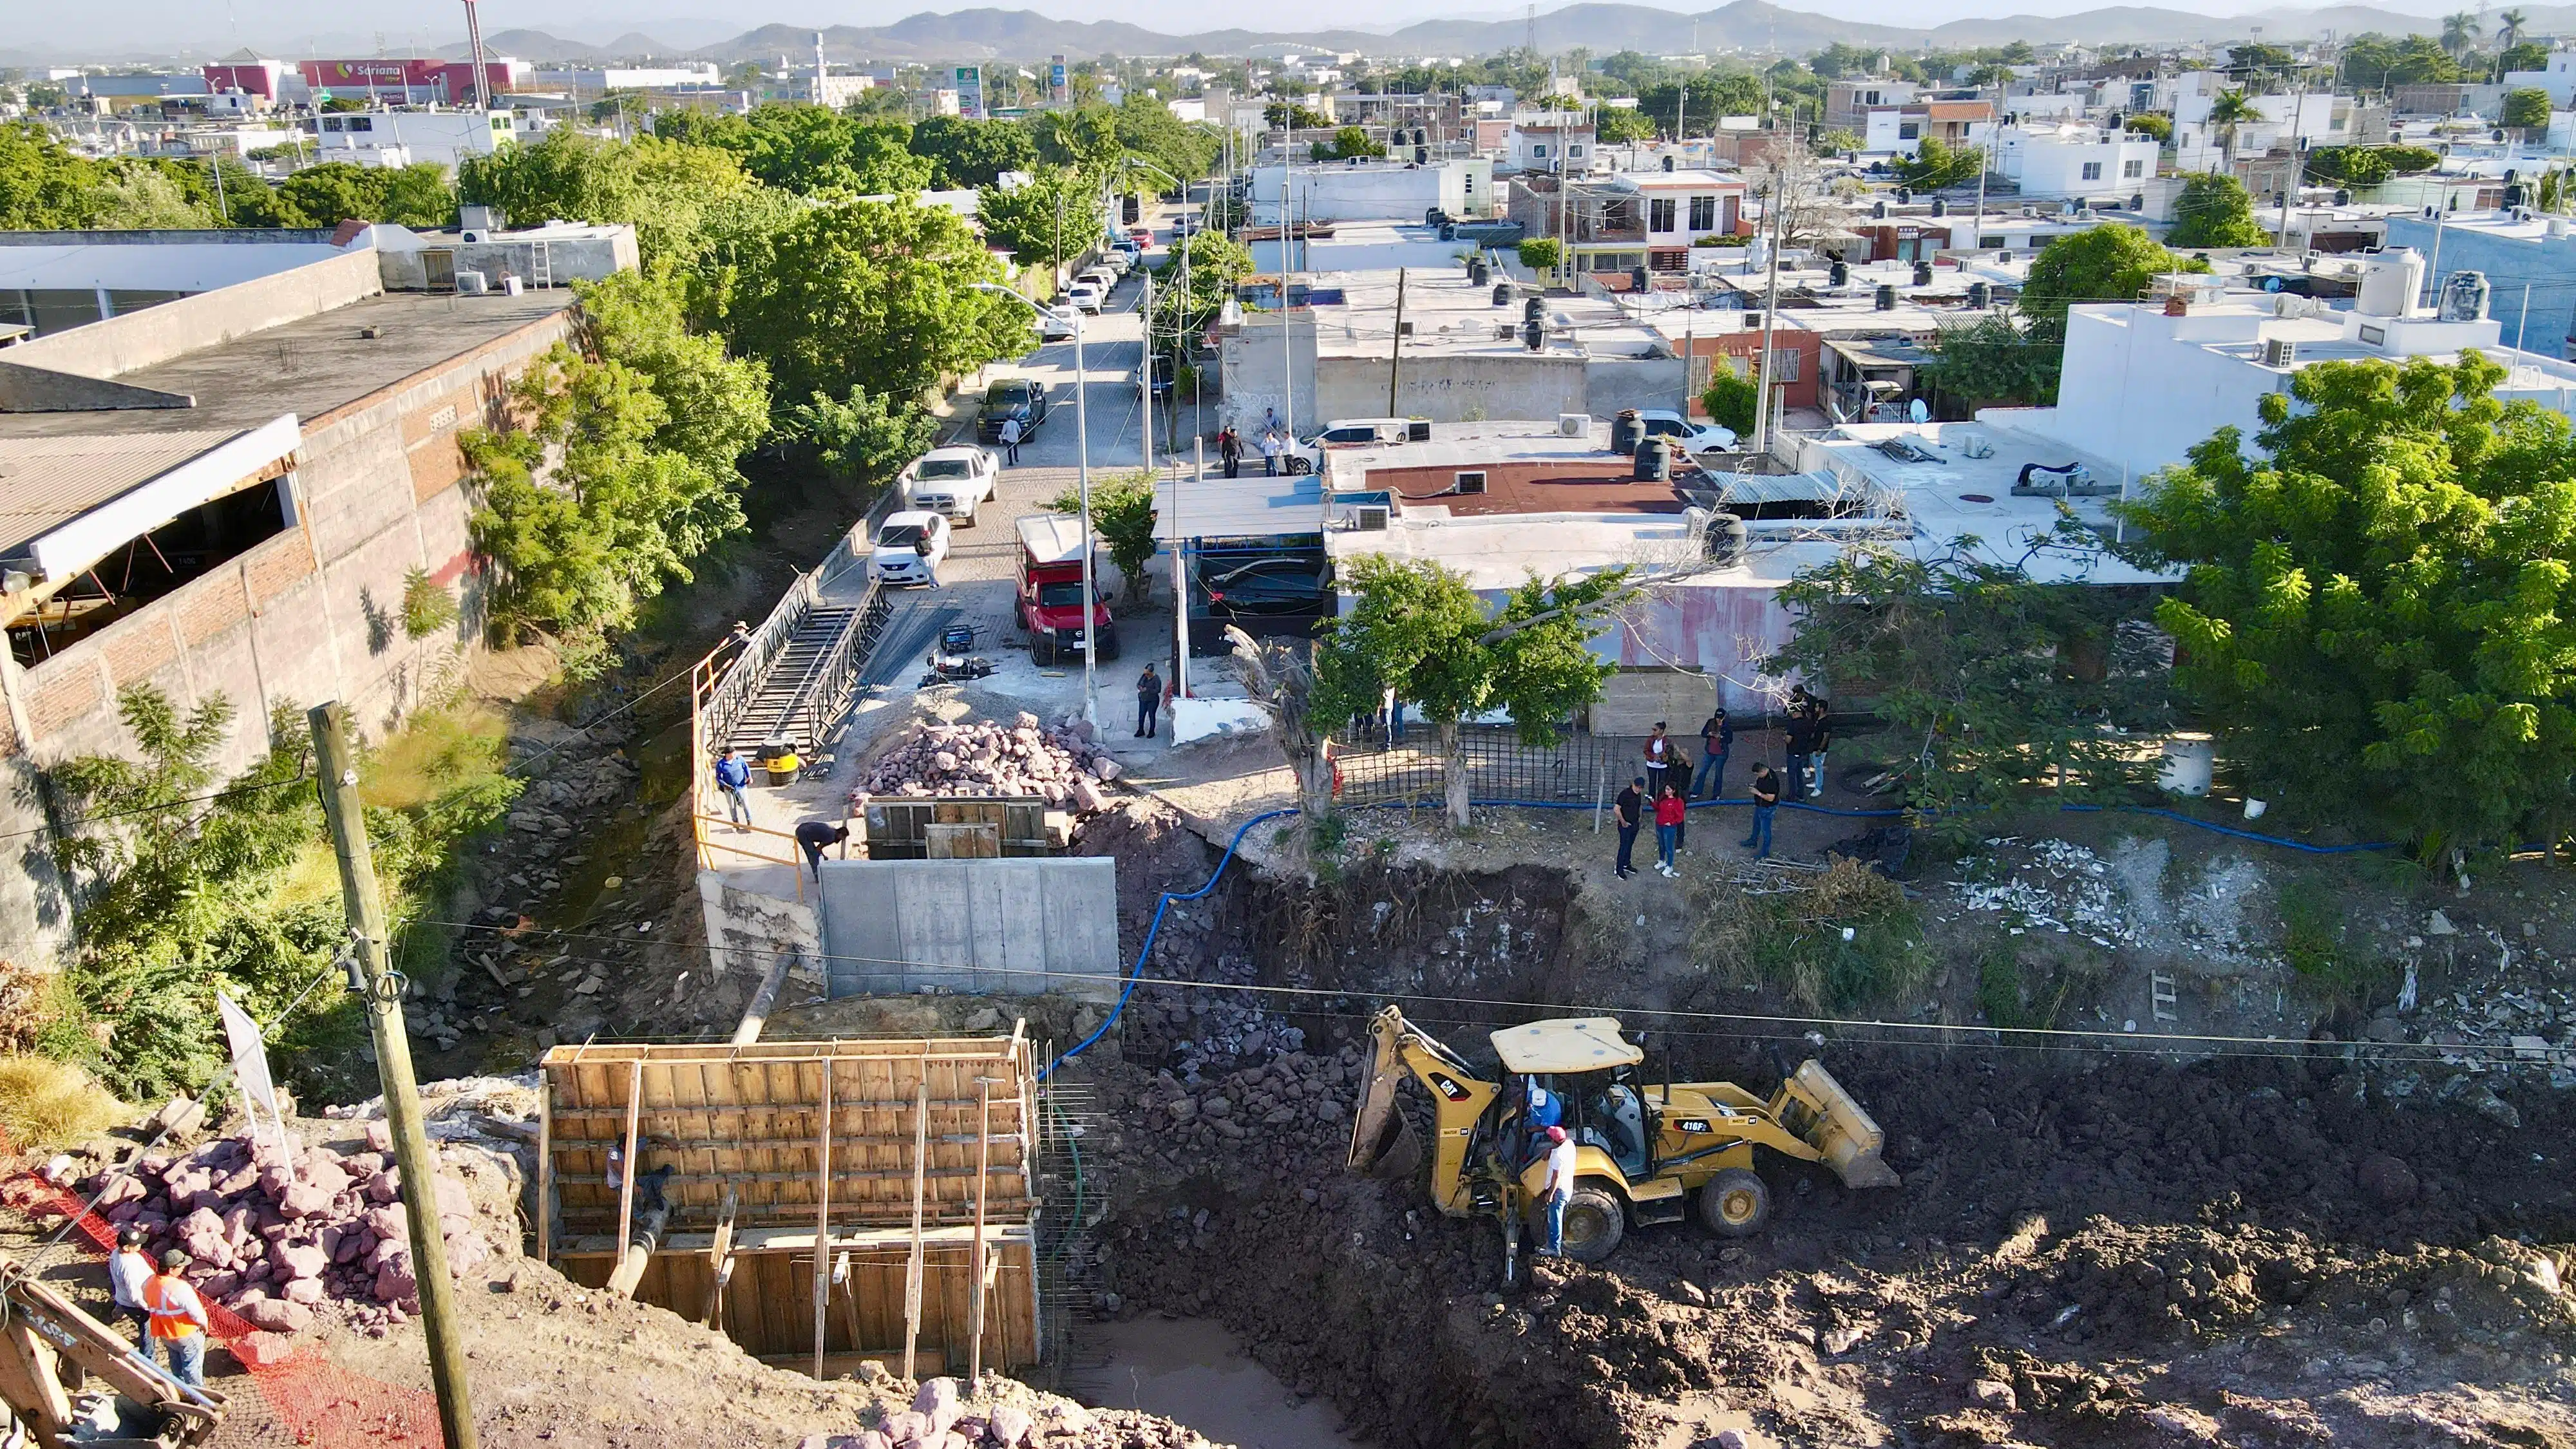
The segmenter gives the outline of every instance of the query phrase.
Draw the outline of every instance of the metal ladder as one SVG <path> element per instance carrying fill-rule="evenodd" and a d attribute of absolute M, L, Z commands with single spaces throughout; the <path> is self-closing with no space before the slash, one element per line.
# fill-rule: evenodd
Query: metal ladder
<path fill-rule="evenodd" d="M 833 663 L 843 654 L 843 639 L 861 613 L 856 606 L 815 606 L 804 612 L 786 643 L 770 662 L 726 737 L 727 744 L 751 752 L 772 738 L 785 737 L 801 755 L 813 750 L 835 702 L 824 698 Z"/>
<path fill-rule="evenodd" d="M 551 268 L 550 244 L 541 240 L 532 244 L 532 286 L 540 289 L 551 288 L 554 284 Z"/>
<path fill-rule="evenodd" d="M 2150 970 L 2151 1018 L 2159 1022 L 2179 1022 L 2177 984 L 2174 976 Z"/>

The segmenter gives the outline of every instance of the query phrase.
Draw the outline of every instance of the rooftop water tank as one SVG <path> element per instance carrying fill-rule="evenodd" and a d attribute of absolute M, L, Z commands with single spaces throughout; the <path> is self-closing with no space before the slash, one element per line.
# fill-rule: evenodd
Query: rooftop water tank
<path fill-rule="evenodd" d="M 2355 311 L 2367 315 L 2389 317 L 2405 316 L 2421 292 L 2424 270 L 2423 258 L 2411 248 L 2395 248 L 2367 256 L 2356 295 Z"/>

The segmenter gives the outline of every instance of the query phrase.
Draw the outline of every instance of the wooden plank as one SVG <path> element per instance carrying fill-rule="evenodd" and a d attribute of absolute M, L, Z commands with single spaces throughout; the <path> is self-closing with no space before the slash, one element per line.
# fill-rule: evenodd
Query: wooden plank
<path fill-rule="evenodd" d="M 732 1271 L 731 1250 L 738 1196 L 736 1188 L 730 1184 L 725 1187 L 718 1222 L 706 1256 L 711 1279 L 703 1311 L 699 1315 L 700 1321 L 711 1327 L 718 1327 L 724 1289 Z"/>
<path fill-rule="evenodd" d="M 554 1081 L 551 1074 L 541 1074 L 539 1089 L 539 1116 L 536 1156 L 535 1214 L 538 1255 L 540 1262 L 551 1265 L 553 1228 L 553 1147 L 551 1132 Z"/>
<path fill-rule="evenodd" d="M 918 1343 L 921 1311 L 923 1246 L 922 1227 L 927 1161 L 927 1132 L 929 1083 L 925 1078 L 917 1089 L 916 1134 L 914 1157 L 913 1211 L 905 1296 L 906 1330 L 903 1377 L 909 1380 L 914 1377 L 914 1355 Z"/>
<path fill-rule="evenodd" d="M 642 1097 L 643 1061 L 640 1057 L 633 1062 L 629 1075 L 623 1163 L 619 1178 L 618 1210 L 616 1242 L 621 1255 L 628 1244 L 632 1221 L 634 1183 L 638 1174 L 638 1132 Z"/>
<path fill-rule="evenodd" d="M 813 1373 L 818 1380 L 824 1376 L 825 1339 L 830 1280 L 828 1254 L 829 1236 L 833 1069 L 829 1058 L 822 1063 L 820 1093 L 822 1108 L 816 1142 L 816 1252 L 814 1263 L 813 1312 Z"/>
<path fill-rule="evenodd" d="M 985 1281 L 989 1268 L 987 1256 L 986 1190 L 990 1163 L 989 1136 L 979 1132 L 977 1173 L 975 1187 L 974 1238 L 971 1266 L 973 1275 L 969 1295 L 970 1335 L 969 1384 L 979 1384 L 981 1380 L 983 1338 L 985 1319 Z M 990 1078 L 978 1078 L 983 1114 L 989 1120 Z"/>

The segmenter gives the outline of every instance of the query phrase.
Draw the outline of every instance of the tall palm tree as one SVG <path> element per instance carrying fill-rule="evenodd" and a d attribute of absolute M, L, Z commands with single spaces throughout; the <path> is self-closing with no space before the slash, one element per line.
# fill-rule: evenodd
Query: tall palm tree
<path fill-rule="evenodd" d="M 2479 18 L 2471 12 L 2456 12 L 2443 19 L 2440 43 L 2443 49 L 2457 58 L 2464 57 L 2481 36 L 2483 28 Z"/>
<path fill-rule="evenodd" d="M 2238 129 L 2242 124 L 2262 118 L 2261 113 L 2244 89 L 2222 90 L 2213 101 L 2208 118 L 2210 124 L 2220 128 L 2224 160 L 2233 161 Z"/>
<path fill-rule="evenodd" d="M 2498 49 L 2509 49 L 2518 42 L 2528 22 L 2527 13 L 2518 7 L 2500 11 L 2497 17 L 2498 27 L 2496 37 Z"/>

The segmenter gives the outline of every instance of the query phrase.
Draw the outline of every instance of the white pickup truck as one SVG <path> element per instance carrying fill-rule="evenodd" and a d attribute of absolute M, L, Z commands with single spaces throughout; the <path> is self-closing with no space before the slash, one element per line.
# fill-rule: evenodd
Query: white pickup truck
<path fill-rule="evenodd" d="M 977 446 L 955 446 L 933 449 L 907 466 L 900 477 L 901 495 L 910 508 L 937 513 L 968 526 L 974 525 L 980 505 L 993 496 L 998 466 L 993 454 Z"/>

